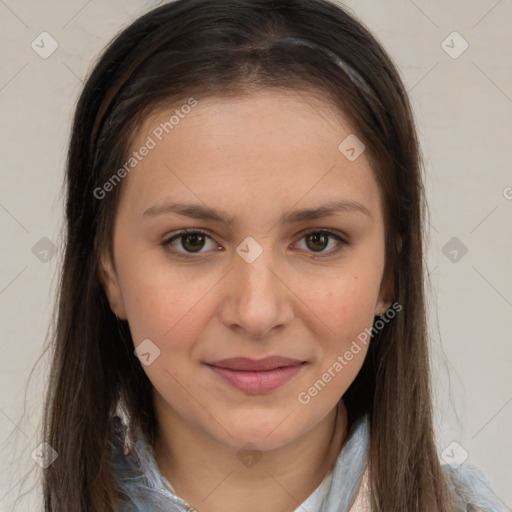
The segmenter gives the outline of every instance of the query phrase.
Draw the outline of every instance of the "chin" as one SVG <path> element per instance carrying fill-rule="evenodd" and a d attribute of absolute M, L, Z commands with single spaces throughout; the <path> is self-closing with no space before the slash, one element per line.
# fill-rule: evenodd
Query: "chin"
<path fill-rule="evenodd" d="M 243 448 L 246 444 L 251 443 L 261 450 L 270 450 L 277 449 L 297 439 L 301 434 L 300 427 L 292 410 L 288 412 L 285 407 L 272 412 L 259 412 L 255 409 L 248 411 L 242 415 L 232 416 L 229 422 L 222 422 L 228 432 L 222 430 L 224 442 L 234 448 L 238 449 Z"/>

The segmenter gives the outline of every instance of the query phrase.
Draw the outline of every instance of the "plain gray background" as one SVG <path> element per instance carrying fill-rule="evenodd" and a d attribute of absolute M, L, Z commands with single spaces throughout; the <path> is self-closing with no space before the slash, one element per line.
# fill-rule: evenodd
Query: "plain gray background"
<path fill-rule="evenodd" d="M 344 4 L 375 33 L 399 68 L 414 106 L 425 160 L 425 180 L 430 211 L 427 254 L 432 290 L 429 296 L 437 438 L 440 458 L 452 464 L 473 463 L 485 473 L 506 510 L 512 510 L 512 374 L 512 166 L 509 155 L 512 142 L 512 0 L 431 0 L 353 0 Z M 160 2 L 144 0 L 50 0 L 0 0 L 1 58 L 0 81 L 1 128 L 0 247 L 0 317 L 2 348 L 0 369 L 0 511 L 11 510 L 10 505 L 20 490 L 29 491 L 38 474 L 31 454 L 41 442 L 38 429 L 47 362 L 37 365 L 27 386 L 28 377 L 43 348 L 52 311 L 59 266 L 63 212 L 62 181 L 71 116 L 85 76 L 99 52 L 121 27 Z M 59 46 L 48 56 L 53 44 Z"/>

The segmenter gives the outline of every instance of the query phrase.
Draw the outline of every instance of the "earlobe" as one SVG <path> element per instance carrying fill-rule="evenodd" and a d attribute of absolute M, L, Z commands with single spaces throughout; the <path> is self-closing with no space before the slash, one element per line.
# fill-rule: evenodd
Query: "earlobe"
<path fill-rule="evenodd" d="M 390 307 L 392 303 L 391 301 L 379 301 L 376 308 L 375 312 L 375 316 L 379 316 L 385 314 L 386 312 Z"/>
<path fill-rule="evenodd" d="M 382 281 L 378 300 L 376 306 L 375 312 L 375 316 L 379 316 L 383 314 L 390 308 L 392 303 L 392 299 L 394 295 L 393 284 L 393 277 L 391 272 L 388 272 Z"/>
<path fill-rule="evenodd" d="M 117 275 L 112 261 L 110 257 L 105 256 L 100 259 L 99 268 L 99 278 L 108 299 L 112 311 L 119 319 L 126 320 L 127 318 Z"/>

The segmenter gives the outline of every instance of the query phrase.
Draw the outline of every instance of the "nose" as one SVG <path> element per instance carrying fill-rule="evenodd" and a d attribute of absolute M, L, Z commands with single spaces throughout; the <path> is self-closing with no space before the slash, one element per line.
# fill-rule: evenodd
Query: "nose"
<path fill-rule="evenodd" d="M 250 263 L 237 255 L 234 257 L 233 267 L 225 284 L 225 292 L 220 312 L 221 319 L 224 325 L 244 336 L 249 338 L 262 340 L 283 329 L 293 319 L 293 293 L 290 289 L 283 273 L 272 254 L 271 249 L 265 248 L 258 258 Z"/>

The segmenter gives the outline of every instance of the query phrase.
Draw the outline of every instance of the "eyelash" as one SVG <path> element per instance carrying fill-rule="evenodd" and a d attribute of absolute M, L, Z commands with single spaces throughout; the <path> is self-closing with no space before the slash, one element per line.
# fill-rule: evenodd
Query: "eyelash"
<path fill-rule="evenodd" d="M 213 240 L 211 236 L 206 231 L 199 229 L 185 229 L 175 233 L 169 238 L 163 241 L 161 245 L 165 247 L 168 251 L 177 257 L 190 260 L 199 258 L 194 254 L 201 254 L 200 252 L 196 253 L 185 253 L 178 251 L 171 246 L 172 242 L 184 235 L 202 234 Z M 311 234 L 325 234 L 333 238 L 339 242 L 338 247 L 325 253 L 312 253 L 315 254 L 322 254 L 318 256 L 313 256 L 314 259 L 325 258 L 337 254 L 344 246 L 348 246 L 349 242 L 342 238 L 337 232 L 327 229 L 312 228 L 301 233 L 299 240 Z"/>

